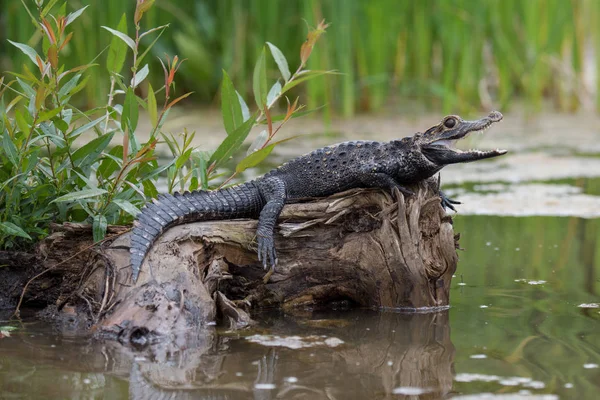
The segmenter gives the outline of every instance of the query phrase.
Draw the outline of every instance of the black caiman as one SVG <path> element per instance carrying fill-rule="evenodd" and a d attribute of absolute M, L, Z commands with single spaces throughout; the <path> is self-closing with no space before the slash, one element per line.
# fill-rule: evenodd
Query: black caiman
<path fill-rule="evenodd" d="M 390 191 L 396 188 L 406 195 L 413 195 L 405 186 L 430 178 L 448 164 L 476 161 L 506 154 L 505 150 L 482 151 L 478 150 L 461 151 L 454 147 L 455 142 L 466 137 L 469 133 L 482 131 L 504 118 L 500 112 L 494 111 L 485 117 L 474 121 L 466 121 L 456 115 L 446 116 L 441 122 L 422 133 L 389 142 L 365 141 L 350 141 L 318 149 L 292 160 L 252 181 L 216 191 L 198 191 L 170 194 L 162 194 L 144 207 L 134 224 L 130 248 L 133 282 L 137 280 L 143 260 L 155 240 L 167 229 L 176 225 L 197 221 L 243 218 L 258 218 L 257 237 L 259 261 L 273 269 L 278 261 L 274 241 L 274 227 L 285 203 L 294 199 L 326 196 L 353 188 L 380 188 Z M 440 191 L 442 207 L 454 209 L 453 205 L 458 203 L 449 199 Z"/>

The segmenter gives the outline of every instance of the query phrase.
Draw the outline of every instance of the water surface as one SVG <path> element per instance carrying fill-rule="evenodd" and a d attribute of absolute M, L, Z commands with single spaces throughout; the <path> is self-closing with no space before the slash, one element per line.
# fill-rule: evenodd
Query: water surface
<path fill-rule="evenodd" d="M 362 310 L 301 310 L 288 314 L 278 311 L 263 312 L 255 316 L 260 326 L 246 332 L 229 332 L 212 329 L 192 342 L 162 345 L 136 352 L 114 343 L 95 343 L 86 338 L 58 334 L 39 323 L 29 324 L 0 323 L 18 327 L 0 340 L 0 398 L 57 399 L 75 398 L 94 399 L 120 398 L 301 399 L 377 399 L 498 398 L 597 399 L 600 388 L 600 308 L 584 308 L 600 302 L 600 221 L 595 219 L 544 217 L 499 217 L 458 215 L 454 226 L 462 236 L 459 268 L 453 282 L 450 311 L 429 314 L 407 314 Z"/>

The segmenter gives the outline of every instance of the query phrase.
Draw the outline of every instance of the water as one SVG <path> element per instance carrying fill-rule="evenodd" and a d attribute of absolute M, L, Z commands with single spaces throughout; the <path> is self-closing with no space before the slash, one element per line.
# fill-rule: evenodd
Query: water
<path fill-rule="evenodd" d="M 451 295 L 451 309 L 436 314 L 404 314 L 366 310 L 296 310 L 290 315 L 275 310 L 254 315 L 259 325 L 251 330 L 233 333 L 210 328 L 193 342 L 161 345 L 138 353 L 114 343 L 97 343 L 85 338 L 57 333 L 41 323 L 0 323 L 0 399 L 116 399 L 120 398 L 289 399 L 598 399 L 600 390 L 600 308 L 592 308 L 600 304 L 600 161 L 595 117 L 549 115 L 532 122 L 507 116 L 501 127 L 474 139 L 476 148 L 509 148 L 509 155 L 485 162 L 452 166 L 444 169 L 442 180 L 448 192 L 464 203 L 455 219 L 455 230 L 461 234 L 460 260 Z M 278 148 L 275 164 L 319 146 L 356 138 L 388 139 L 405 136 L 438 121 L 411 121 L 368 118 L 336 125 L 341 137 L 313 137 Z M 210 134 L 221 123 L 195 117 L 204 148 L 215 148 L 222 137 Z M 301 121 L 296 133 L 319 131 Z M 8 333 L 6 326 L 17 327 Z"/>
<path fill-rule="evenodd" d="M 256 316 L 259 326 L 248 332 L 226 332 L 215 329 L 201 335 L 194 343 L 162 345 L 142 352 L 134 352 L 114 343 L 96 343 L 84 338 L 57 334 L 38 323 L 21 325 L 0 340 L 0 398 L 56 399 L 155 398 L 260 399 L 392 399 L 485 398 L 484 394 L 498 398 L 597 399 L 600 388 L 600 308 L 581 308 L 582 304 L 600 303 L 600 220 L 575 218 L 459 216 L 455 220 L 455 229 L 462 234 L 459 269 L 454 277 L 450 311 L 431 314 L 403 314 L 365 310 L 298 310 L 291 314 L 276 311 L 264 312 Z"/>

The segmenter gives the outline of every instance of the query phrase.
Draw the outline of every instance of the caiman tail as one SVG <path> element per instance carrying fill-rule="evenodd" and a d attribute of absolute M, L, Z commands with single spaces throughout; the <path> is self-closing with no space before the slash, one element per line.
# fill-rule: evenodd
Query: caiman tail
<path fill-rule="evenodd" d="M 136 283 L 145 256 L 157 238 L 170 227 L 190 222 L 239 218 L 258 217 L 264 203 L 259 191 L 254 182 L 249 182 L 236 186 L 216 191 L 199 191 L 171 194 L 161 194 L 152 203 L 148 203 L 142 210 L 134 224 L 131 240 L 130 250 L 132 269 L 132 280 Z"/>

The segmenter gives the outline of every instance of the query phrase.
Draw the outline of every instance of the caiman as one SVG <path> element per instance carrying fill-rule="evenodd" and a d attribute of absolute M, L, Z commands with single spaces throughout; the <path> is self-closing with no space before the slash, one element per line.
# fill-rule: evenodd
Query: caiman
<path fill-rule="evenodd" d="M 144 207 L 134 224 L 130 248 L 133 282 L 137 280 L 143 260 L 155 240 L 167 229 L 173 226 L 198 221 L 243 218 L 258 218 L 257 236 L 258 258 L 265 268 L 271 265 L 272 271 L 277 263 L 277 258 L 274 240 L 274 227 L 285 203 L 294 199 L 326 196 L 354 188 L 380 188 L 390 191 L 396 188 L 406 196 L 414 194 L 403 185 L 410 185 L 431 177 L 449 164 L 475 161 L 503 155 L 507 150 L 482 151 L 478 150 L 462 151 L 454 147 L 456 141 L 464 138 L 470 133 L 483 131 L 503 118 L 501 112 L 493 111 L 486 117 L 473 121 L 466 121 L 455 115 L 446 116 L 441 122 L 422 133 L 389 142 L 367 141 L 349 141 L 318 149 L 294 159 L 252 181 L 215 191 L 198 191 L 170 194 L 162 194 Z M 449 199 L 440 191 L 442 207 L 454 209 L 453 204 L 460 204 Z"/>

